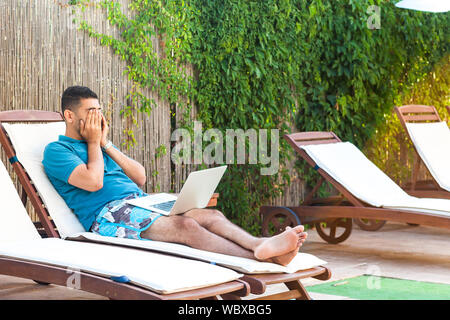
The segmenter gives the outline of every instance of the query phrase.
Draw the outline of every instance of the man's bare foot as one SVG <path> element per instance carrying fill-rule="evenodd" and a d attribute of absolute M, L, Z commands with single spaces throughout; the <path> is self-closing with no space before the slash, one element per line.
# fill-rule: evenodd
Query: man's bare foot
<path fill-rule="evenodd" d="M 301 241 L 303 243 L 306 239 L 308 235 L 307 232 L 301 232 L 299 235 L 299 241 Z"/>
<path fill-rule="evenodd" d="M 307 233 L 302 231 L 299 235 L 299 239 L 297 243 L 297 247 L 292 251 L 280 256 L 274 257 L 270 259 L 270 262 L 276 263 L 284 266 L 288 265 L 295 257 L 297 255 L 300 248 L 303 244 L 305 241 L 307 237 Z"/>
<path fill-rule="evenodd" d="M 283 255 L 271 258 L 271 262 L 285 266 L 289 264 L 295 257 L 298 253 L 298 252 L 301 245 L 300 242 L 295 249 Z"/>
<path fill-rule="evenodd" d="M 300 234 L 303 232 L 304 228 L 301 224 L 293 228 L 287 228 L 284 232 L 270 238 L 266 239 L 260 244 L 255 248 L 254 253 L 255 258 L 259 260 L 266 260 L 270 258 L 282 256 L 295 250 L 298 244 L 300 238 Z"/>

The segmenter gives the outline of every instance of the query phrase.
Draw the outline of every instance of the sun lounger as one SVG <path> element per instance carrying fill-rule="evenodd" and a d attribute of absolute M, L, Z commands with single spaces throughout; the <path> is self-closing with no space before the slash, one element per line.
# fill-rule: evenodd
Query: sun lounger
<path fill-rule="evenodd" d="M 418 198 L 409 195 L 394 182 L 369 160 L 364 155 L 359 149 L 349 142 L 342 142 L 333 132 L 303 132 L 283 136 L 301 157 L 321 175 L 321 179 L 306 198 L 302 206 L 288 207 L 263 206 L 260 211 L 263 216 L 263 230 L 266 235 L 270 230 L 270 226 L 277 225 L 276 221 L 285 220 L 283 227 L 296 219 L 300 219 L 303 224 L 311 222 L 315 225 L 320 236 L 329 243 L 338 243 L 344 241 L 350 236 L 352 227 L 352 218 L 396 221 L 450 229 L 450 199 L 440 199 Z M 314 194 L 325 180 L 340 192 L 339 196 L 332 197 L 325 199 L 313 199 Z M 327 229 L 323 226 L 322 222 L 327 222 Z"/>
<path fill-rule="evenodd" d="M 206 263 L 147 251 L 83 242 L 69 241 L 58 238 L 41 238 L 28 215 L 24 207 L 4 165 L 0 161 L 0 182 L 2 211 L 0 210 L 1 227 L 0 236 L 0 274 L 30 279 L 42 283 L 48 283 L 65 286 L 101 295 L 113 299 L 189 299 L 214 298 L 218 295 L 231 294 L 235 296 L 246 296 L 249 292 L 249 285 L 239 279 L 242 275 L 232 270 Z"/>
<path fill-rule="evenodd" d="M 310 297 L 299 280 L 305 278 L 313 277 L 322 280 L 328 280 L 331 276 L 330 270 L 323 266 L 326 262 L 310 254 L 301 253 L 286 267 L 271 263 L 265 263 L 254 260 L 213 253 L 177 244 L 154 241 L 143 241 L 99 236 L 89 232 L 85 232 L 78 220 L 50 183 L 43 169 L 41 162 L 43 149 L 47 143 L 57 140 L 58 134 L 64 134 L 65 125 L 60 114 L 56 113 L 29 111 L 0 112 L 0 141 L 7 154 L 8 158 L 12 160 L 14 169 L 17 174 L 26 194 L 30 199 L 33 206 L 38 214 L 46 233 L 50 236 L 74 240 L 78 240 L 127 246 L 156 251 L 192 258 L 224 266 L 246 274 L 241 279 L 250 284 L 251 293 L 260 294 L 265 292 L 267 285 L 274 283 L 284 283 L 290 290 L 271 298 L 296 298 L 303 299 Z M 48 121 L 50 119 L 56 122 L 41 124 L 12 124 L 4 122 Z M 229 298 L 233 295 L 222 295 Z"/>
<path fill-rule="evenodd" d="M 445 121 L 441 121 L 438 112 L 434 106 L 415 105 L 407 105 L 395 108 L 396 113 L 405 131 L 412 142 L 415 150 L 415 160 L 411 183 L 404 188 L 409 194 L 421 197 L 441 198 L 450 199 L 450 130 Z M 433 178 L 431 181 L 417 181 L 420 167 L 423 162 L 426 168 Z"/>

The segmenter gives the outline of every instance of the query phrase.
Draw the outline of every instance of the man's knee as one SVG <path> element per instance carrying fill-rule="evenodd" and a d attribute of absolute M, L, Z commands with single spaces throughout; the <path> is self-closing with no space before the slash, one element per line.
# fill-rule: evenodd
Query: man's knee
<path fill-rule="evenodd" d="M 153 225 L 142 233 L 141 237 L 153 240 L 162 241 L 176 242 L 180 242 L 184 243 L 184 240 L 190 236 L 190 234 L 198 232 L 201 227 L 194 219 L 187 217 L 177 215 L 166 217 L 164 216 L 157 219 Z"/>
<path fill-rule="evenodd" d="M 190 217 L 179 216 L 169 217 L 173 219 L 173 228 L 180 231 L 187 232 L 194 231 L 201 227 L 200 226 L 199 223 L 192 218 Z"/>
<path fill-rule="evenodd" d="M 219 224 L 223 222 L 226 218 L 222 212 L 218 210 L 214 209 L 207 209 L 208 211 L 202 216 L 203 220 L 203 224 L 202 225 L 207 228 L 211 227 L 214 224 Z"/>
<path fill-rule="evenodd" d="M 203 227 L 208 228 L 215 224 L 218 224 L 223 223 L 226 218 L 223 213 L 218 210 L 214 209 L 207 208 L 203 209 L 193 209 L 187 212 L 182 216 L 187 217 L 194 219 L 197 222 Z"/>
<path fill-rule="evenodd" d="M 216 209 L 206 209 L 208 210 L 208 214 L 212 217 L 216 218 L 220 218 L 225 219 L 225 218 L 224 214 L 220 211 Z"/>

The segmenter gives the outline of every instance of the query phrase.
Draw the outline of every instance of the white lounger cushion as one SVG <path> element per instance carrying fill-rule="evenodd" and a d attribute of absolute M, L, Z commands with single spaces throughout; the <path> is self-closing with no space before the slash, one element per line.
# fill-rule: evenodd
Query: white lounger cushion
<path fill-rule="evenodd" d="M 44 148 L 51 142 L 57 141 L 59 135 L 64 135 L 65 131 L 65 122 L 52 122 L 54 123 L 36 124 L 15 124 L 1 123 L 7 132 L 16 152 L 16 156 L 29 175 L 40 195 L 53 220 L 58 228 L 59 233 L 63 238 L 71 234 L 77 233 L 85 231 L 78 219 L 52 185 L 45 172 L 42 164 Z"/>
<path fill-rule="evenodd" d="M 242 275 L 232 270 L 203 262 L 192 260 L 141 250 L 108 245 L 65 240 L 53 238 L 0 244 L 0 256 L 58 266 L 68 268 L 68 278 L 71 272 L 78 270 L 110 278 L 125 276 L 134 284 L 154 291 L 159 293 L 166 294 L 200 288 L 227 282 L 240 278 Z"/>
<path fill-rule="evenodd" d="M 445 122 L 436 122 L 434 123 L 406 123 L 406 127 L 414 145 L 421 158 L 440 187 L 450 192 L 450 130 Z"/>
<path fill-rule="evenodd" d="M 21 240 L 27 240 L 40 239 L 39 235 L 24 207 L 5 167 L 0 160 L 0 201 L 1 205 L 0 214 L 0 243 Z"/>
<path fill-rule="evenodd" d="M 91 232 L 85 232 L 69 238 L 75 240 L 85 240 L 103 243 L 108 243 L 131 247 L 158 251 L 195 259 L 227 267 L 237 271 L 249 274 L 268 273 L 293 273 L 300 270 L 304 270 L 326 264 L 327 262 L 318 258 L 313 255 L 305 253 L 300 253 L 286 266 L 282 266 L 278 264 L 264 262 L 260 262 L 256 260 L 216 253 L 206 251 L 193 248 L 180 244 L 156 241 L 146 241 L 111 237 L 107 237 L 95 234 Z"/>
<path fill-rule="evenodd" d="M 85 240 L 100 241 L 104 243 L 119 243 L 123 245 L 139 247 L 191 257 L 205 261 L 210 261 L 247 273 L 276 273 L 283 272 L 290 273 L 315 267 L 327 263 L 311 254 L 300 254 L 286 267 L 276 264 L 259 262 L 255 260 L 226 255 L 221 255 L 206 251 L 194 249 L 186 246 L 172 243 L 157 243 L 153 241 L 135 241 L 128 239 L 122 239 L 98 236 L 90 232 L 86 232 L 72 211 L 55 189 L 47 177 L 41 163 L 45 146 L 52 141 L 58 140 L 58 136 L 65 133 L 65 123 L 60 122 L 41 124 L 3 124 L 16 151 L 18 159 L 27 171 L 40 194 L 62 238 L 79 238 L 81 234 Z"/>
<path fill-rule="evenodd" d="M 319 166 L 357 198 L 375 207 L 381 207 L 402 209 L 414 211 L 431 213 L 446 216 L 450 216 L 450 200 L 444 199 L 439 199 L 417 198 L 409 195 L 404 191 L 393 181 L 364 155 L 358 148 L 349 142 L 340 142 L 336 143 L 301 146 L 315 162 Z"/>

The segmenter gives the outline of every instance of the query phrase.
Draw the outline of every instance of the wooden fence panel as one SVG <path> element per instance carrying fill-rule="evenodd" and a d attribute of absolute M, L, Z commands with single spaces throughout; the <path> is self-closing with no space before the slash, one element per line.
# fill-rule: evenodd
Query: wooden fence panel
<path fill-rule="evenodd" d="M 171 187 L 171 175 L 170 152 L 155 159 L 155 149 L 162 144 L 169 150 L 170 129 L 170 108 L 168 103 L 162 100 L 154 93 L 148 90 L 143 92 L 157 101 L 157 107 L 153 109 L 150 115 L 137 112 L 133 113 L 139 126 L 135 126 L 133 122 L 119 114 L 127 102 L 126 97 L 132 89 L 133 84 L 123 73 L 127 64 L 109 48 L 100 45 L 98 40 L 79 30 L 72 22 L 74 15 L 66 5 L 68 1 L 42 0 L 0 0 L 0 110 L 32 109 L 60 111 L 60 98 L 64 89 L 72 85 L 82 85 L 90 87 L 98 95 L 110 125 L 110 139 L 127 155 L 143 163 L 146 168 L 148 179 L 144 190 L 151 192 L 158 186 L 159 190 L 169 191 Z M 97 32 L 119 37 L 119 31 L 108 23 L 104 11 L 94 8 L 89 8 L 81 15 Z M 122 143 L 128 140 L 126 129 L 134 129 L 136 145 L 128 149 Z M 127 5 L 130 0 L 121 0 L 122 7 L 127 15 Z M 154 41 L 155 49 L 159 50 L 158 41 Z"/>

